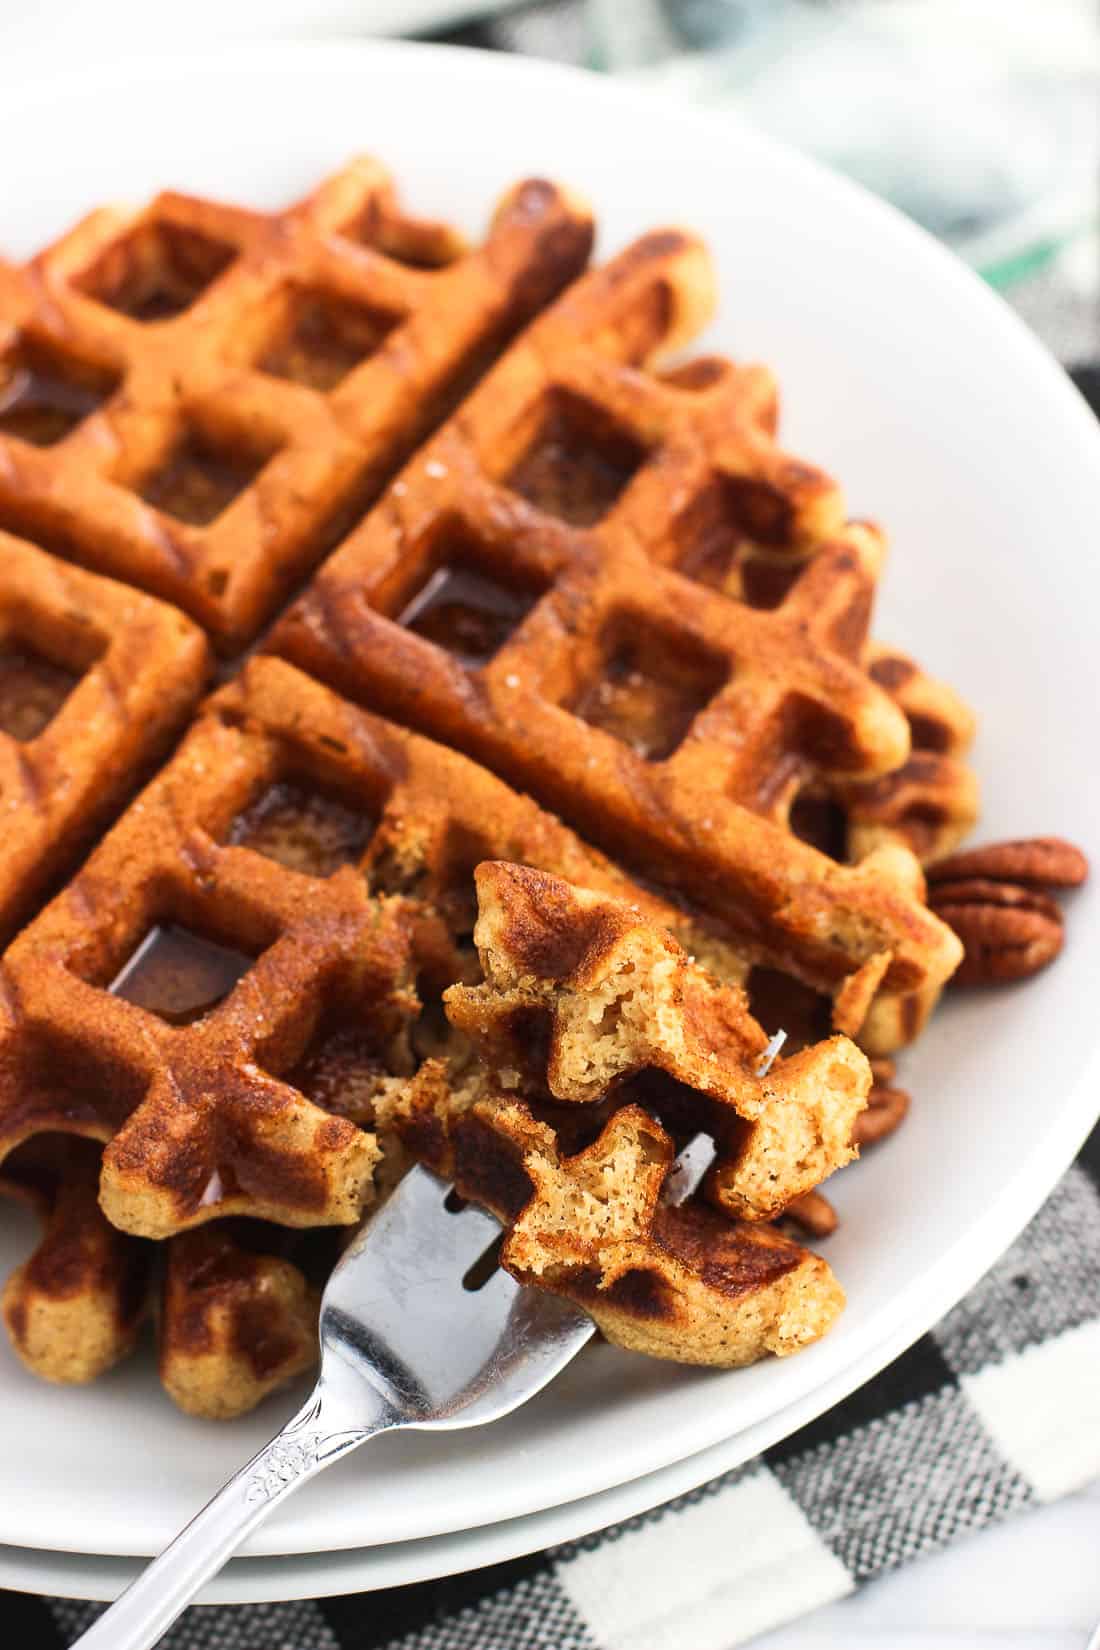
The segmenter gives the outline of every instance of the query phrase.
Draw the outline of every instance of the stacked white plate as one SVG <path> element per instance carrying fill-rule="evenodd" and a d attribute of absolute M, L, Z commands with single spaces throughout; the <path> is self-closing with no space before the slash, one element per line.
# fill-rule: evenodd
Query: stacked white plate
<path fill-rule="evenodd" d="M 850 185 L 750 133 L 543 63 L 380 43 L 232 47 L 212 55 L 129 62 L 9 81 L 0 100 L 0 148 L 8 157 L 0 252 L 22 257 L 93 205 L 171 186 L 268 206 L 291 198 L 356 150 L 374 150 L 396 170 L 412 207 L 478 228 L 499 190 L 522 173 L 546 173 L 589 195 L 597 210 L 605 254 L 651 225 L 678 220 L 707 236 L 721 269 L 722 310 L 706 344 L 772 365 L 785 391 L 785 443 L 842 477 L 854 512 L 882 518 L 894 540 L 876 631 L 955 683 L 983 715 L 978 754 L 990 837 L 1057 831 L 1096 851 L 1099 810 L 1094 640 L 1100 585 L 1094 539 L 1100 515 L 1100 432 L 1058 368 L 981 283 L 903 220 Z M 849 1293 L 849 1309 L 827 1340 L 794 1359 L 727 1374 L 670 1367 L 597 1346 L 528 1409 L 479 1434 L 386 1438 L 308 1487 L 262 1530 L 207 1596 L 244 1601 L 400 1583 L 493 1561 L 598 1527 L 672 1495 L 749 1456 L 832 1404 L 933 1323 L 991 1263 L 1051 1189 L 1095 1117 L 1100 1073 L 1097 893 L 1075 898 L 1066 956 L 1027 987 L 955 997 L 904 1064 L 916 1105 L 904 1129 L 837 1183 L 843 1222 L 827 1253 Z M 98 1597 L 116 1592 L 138 1556 L 154 1552 L 282 1418 L 280 1400 L 241 1423 L 216 1428 L 176 1414 L 141 1359 L 86 1391 L 37 1385 L 5 1351 L 0 1364 L 0 1584 Z M 31 1223 L 2 1213 L 0 1268 L 15 1265 L 32 1239 Z"/>

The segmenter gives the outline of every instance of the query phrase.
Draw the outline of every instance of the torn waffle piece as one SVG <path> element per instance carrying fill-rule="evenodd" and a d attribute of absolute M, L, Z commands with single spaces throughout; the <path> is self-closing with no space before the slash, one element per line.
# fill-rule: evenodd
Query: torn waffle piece
<path fill-rule="evenodd" d="M 787 1356 L 824 1335 L 843 1307 L 844 1294 L 827 1264 L 769 1226 L 732 1221 L 716 1209 L 695 1201 L 677 1207 L 660 1201 L 675 1151 L 668 1133 L 640 1107 L 629 1104 L 616 1112 L 593 1143 L 573 1156 L 562 1155 L 553 1129 L 535 1118 L 524 1102 L 499 1098 L 477 1103 L 460 1121 L 455 1136 L 456 1186 L 460 1194 L 487 1205 L 510 1225 L 500 1261 L 517 1279 L 571 1298 L 590 1313 L 607 1339 L 630 1350 L 676 1361 L 729 1367 L 751 1363 L 768 1354 Z"/>
<path fill-rule="evenodd" d="M 479 918 L 474 934 L 486 982 L 453 988 L 444 994 L 449 1020 L 475 1044 L 498 1087 L 583 1105 L 600 1101 L 616 1089 L 639 1090 L 650 1109 L 714 1135 L 719 1153 L 707 1182 L 707 1196 L 742 1220 L 769 1220 L 855 1155 L 851 1137 L 871 1087 L 870 1067 L 863 1053 L 845 1037 L 835 1036 L 766 1066 L 767 1037 L 750 1013 L 742 988 L 721 984 L 687 956 L 671 936 L 625 904 L 524 867 L 496 863 L 478 867 Z"/>

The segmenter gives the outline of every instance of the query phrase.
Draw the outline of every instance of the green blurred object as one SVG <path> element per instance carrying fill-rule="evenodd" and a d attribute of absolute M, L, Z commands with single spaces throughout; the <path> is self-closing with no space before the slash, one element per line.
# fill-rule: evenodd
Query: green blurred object
<path fill-rule="evenodd" d="M 1100 89 L 1100 32 L 1092 0 L 785 0 L 590 0 L 596 66 L 709 109 L 728 110 L 859 180 L 936 234 L 998 287 L 1005 288 L 1037 270 L 1095 218 L 1100 141 L 1096 116 Z"/>

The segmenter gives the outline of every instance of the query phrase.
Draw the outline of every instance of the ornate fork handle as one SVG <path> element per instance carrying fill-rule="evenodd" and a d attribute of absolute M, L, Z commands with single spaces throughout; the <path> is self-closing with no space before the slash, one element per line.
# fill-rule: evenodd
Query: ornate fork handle
<path fill-rule="evenodd" d="M 323 1376 L 301 1409 L 217 1494 L 78 1642 L 79 1650 L 149 1650 L 199 1591 L 280 1502 L 307 1480 L 378 1433 L 401 1424 L 402 1418 L 377 1394 L 374 1415 L 364 1422 L 371 1391 L 362 1378 L 337 1366 Z"/>

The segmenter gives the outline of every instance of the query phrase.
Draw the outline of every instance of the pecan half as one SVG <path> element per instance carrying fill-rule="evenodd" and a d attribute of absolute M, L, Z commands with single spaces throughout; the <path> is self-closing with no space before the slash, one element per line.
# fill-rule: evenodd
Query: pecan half
<path fill-rule="evenodd" d="M 1047 965 L 1062 949 L 1064 930 L 1061 910 L 1047 890 L 1078 886 L 1088 874 L 1088 864 L 1083 852 L 1060 838 L 1046 837 L 995 843 L 949 856 L 927 869 L 929 907 L 955 931 L 964 944 L 964 959 L 954 977 L 960 983 L 991 983 L 1026 978 Z"/>
<path fill-rule="evenodd" d="M 910 1096 L 907 1091 L 876 1081 L 870 1092 L 867 1106 L 856 1119 L 852 1133 L 852 1143 L 859 1147 L 874 1145 L 894 1132 L 904 1119 L 910 1106 Z"/>
<path fill-rule="evenodd" d="M 1058 908 L 1042 894 L 1009 885 L 999 885 L 993 898 L 984 892 L 981 878 L 935 886 L 930 892 L 930 907 L 951 927 L 963 942 L 964 956 L 953 980 L 966 984 L 998 983 L 1027 978 L 1051 962 L 1063 945 L 1063 922 Z"/>
<path fill-rule="evenodd" d="M 1040 889 L 978 877 L 968 877 L 935 884 L 929 891 L 929 903 L 937 910 L 950 906 L 982 904 L 1033 911 L 1059 923 L 1063 921 L 1061 909 L 1054 898 Z"/>
<path fill-rule="evenodd" d="M 1078 886 L 1087 878 L 1088 862 L 1086 856 L 1071 843 L 1056 837 L 1038 837 L 990 844 L 951 855 L 927 867 L 926 876 L 931 885 L 975 877 L 1018 884 L 1028 887 L 1066 888 Z"/>
<path fill-rule="evenodd" d="M 828 1199 L 819 1191 L 811 1190 L 794 1199 L 783 1212 L 782 1219 L 793 1223 L 803 1232 L 816 1239 L 827 1237 L 834 1232 L 838 1224 L 838 1217 L 835 1209 Z"/>

